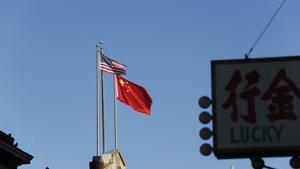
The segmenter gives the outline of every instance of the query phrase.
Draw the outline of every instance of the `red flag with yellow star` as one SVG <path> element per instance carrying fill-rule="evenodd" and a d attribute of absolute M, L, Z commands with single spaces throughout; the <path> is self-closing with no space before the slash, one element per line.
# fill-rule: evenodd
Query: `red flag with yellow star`
<path fill-rule="evenodd" d="M 152 99 L 151 97 L 146 90 L 142 87 L 136 84 L 129 81 L 118 75 L 116 75 L 116 76 L 117 98 L 123 103 L 128 105 L 136 111 L 139 112 L 144 113 L 148 115 L 151 115 L 151 111 Z"/>

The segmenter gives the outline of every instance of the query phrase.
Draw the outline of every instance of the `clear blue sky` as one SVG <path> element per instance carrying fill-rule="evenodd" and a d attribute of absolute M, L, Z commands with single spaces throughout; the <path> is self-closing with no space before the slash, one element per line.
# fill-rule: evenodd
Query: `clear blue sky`
<path fill-rule="evenodd" d="M 152 116 L 147 116 L 135 112 L 127 106 L 119 104 L 120 118 L 120 148 L 125 157 L 129 169 L 156 169 L 161 168 L 185 169 L 208 168 L 220 169 L 229 168 L 230 163 L 237 169 L 251 168 L 249 160 L 217 160 L 214 156 L 204 157 L 199 153 L 199 147 L 203 142 L 197 134 L 202 126 L 198 121 L 198 116 L 201 110 L 197 103 L 198 99 L 201 95 L 211 95 L 210 68 L 210 59 L 242 58 L 282 0 L 234 0 L 230 1 L 204 0 L 134 0 L 110 1 L 92 0 L 83 1 L 73 0 L 53 0 L 49 1 L 33 0 L 1 0 L 0 8 L 0 129 L 8 133 L 12 133 L 21 148 L 35 156 L 30 165 L 21 167 L 23 169 L 42 169 L 48 166 L 52 169 L 86 169 L 96 151 L 95 120 L 96 101 L 95 74 L 95 48 L 96 40 L 103 40 L 106 55 L 128 65 L 126 78 L 145 87 L 153 97 Z M 253 52 L 253 57 L 300 55 L 300 21 L 300 1 L 289 0 Z M 112 86 L 112 77 L 107 75 L 106 80 L 108 143 L 108 149 L 113 149 Z M 266 160 L 268 164 L 280 168 L 289 168 L 287 157 Z"/>

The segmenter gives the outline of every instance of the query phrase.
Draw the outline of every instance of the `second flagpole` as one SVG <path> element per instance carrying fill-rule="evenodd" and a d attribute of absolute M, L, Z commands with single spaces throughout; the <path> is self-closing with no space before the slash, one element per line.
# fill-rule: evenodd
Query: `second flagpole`
<path fill-rule="evenodd" d="M 119 148 L 118 147 L 118 121 L 117 106 L 117 87 L 116 80 L 116 76 L 115 74 L 113 82 L 114 84 L 113 83 L 114 87 L 114 126 L 115 142 L 115 149 Z"/>
<path fill-rule="evenodd" d="M 103 149 L 103 154 L 105 154 L 106 150 L 106 136 L 105 121 L 105 104 L 104 89 L 104 75 L 103 70 L 100 71 L 101 79 L 101 95 L 102 99 L 101 97 L 102 105 L 102 137 L 103 141 L 102 139 L 103 148 L 102 151 Z M 101 48 L 100 52 L 100 56 L 102 59 L 103 52 L 103 48 Z M 101 62 L 101 59 L 100 60 Z"/>

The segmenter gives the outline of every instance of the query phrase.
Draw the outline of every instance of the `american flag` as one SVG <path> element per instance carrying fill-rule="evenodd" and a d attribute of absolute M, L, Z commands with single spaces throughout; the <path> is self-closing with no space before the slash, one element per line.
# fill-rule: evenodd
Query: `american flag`
<path fill-rule="evenodd" d="M 126 65 L 120 63 L 111 59 L 104 55 L 102 55 L 101 60 L 100 66 L 100 70 L 102 70 L 106 72 L 119 75 L 123 75 L 126 74 Z"/>

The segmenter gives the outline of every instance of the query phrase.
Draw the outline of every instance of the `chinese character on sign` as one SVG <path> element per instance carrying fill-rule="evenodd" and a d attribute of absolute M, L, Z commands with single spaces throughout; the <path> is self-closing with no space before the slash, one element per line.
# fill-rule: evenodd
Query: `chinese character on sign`
<path fill-rule="evenodd" d="M 222 106 L 224 109 L 228 109 L 232 106 L 232 111 L 230 116 L 231 120 L 235 122 L 238 120 L 239 114 L 247 122 L 253 124 L 257 122 L 256 115 L 255 98 L 259 96 L 261 93 L 260 89 L 256 85 L 260 79 L 260 74 L 256 71 L 247 72 L 244 78 L 248 83 L 243 87 L 241 92 L 237 94 L 237 87 L 241 84 L 242 80 L 242 75 L 239 70 L 235 70 L 231 78 L 225 88 L 225 90 L 229 92 L 229 96 Z M 300 100 L 300 91 L 298 87 L 294 84 L 292 80 L 288 78 L 284 69 L 281 69 L 276 75 L 269 86 L 260 99 L 264 101 L 270 101 L 272 102 L 268 107 L 269 114 L 266 115 L 269 121 L 284 120 L 296 120 L 297 117 L 295 112 L 293 110 L 293 106 L 294 94 Z M 238 112 L 238 99 L 244 100 L 247 105 L 247 112 Z"/>
<path fill-rule="evenodd" d="M 239 97 L 247 102 L 247 111 L 248 111 L 247 115 L 242 115 L 242 118 L 246 121 L 250 123 L 255 123 L 256 121 L 255 103 L 254 98 L 260 94 L 260 90 L 255 86 L 252 85 L 256 84 L 259 80 L 260 76 L 257 72 L 258 71 L 254 71 L 247 73 L 245 77 L 247 81 L 247 84 L 243 89 L 242 93 L 240 93 Z M 227 86 L 224 88 L 228 91 L 231 92 L 230 95 L 227 100 L 223 105 L 223 108 L 229 108 L 231 105 L 233 108 L 233 112 L 232 110 L 231 118 L 234 122 L 238 120 L 238 114 L 237 105 L 236 100 L 237 102 L 237 96 L 236 89 L 242 80 L 240 71 L 236 70 Z"/>
<path fill-rule="evenodd" d="M 286 119 L 291 120 L 296 120 L 297 116 L 296 115 L 294 111 L 293 113 L 293 106 L 292 102 L 294 99 L 293 95 L 290 95 L 292 91 L 296 95 L 299 100 L 300 96 L 300 91 L 294 83 L 287 77 L 285 69 L 281 69 L 277 74 L 273 80 L 270 86 L 262 97 L 263 100 L 266 101 L 271 100 L 272 104 L 268 107 L 270 114 L 267 115 L 267 118 L 271 121 Z M 285 84 L 280 85 L 278 84 L 281 82 L 285 82 Z"/>

